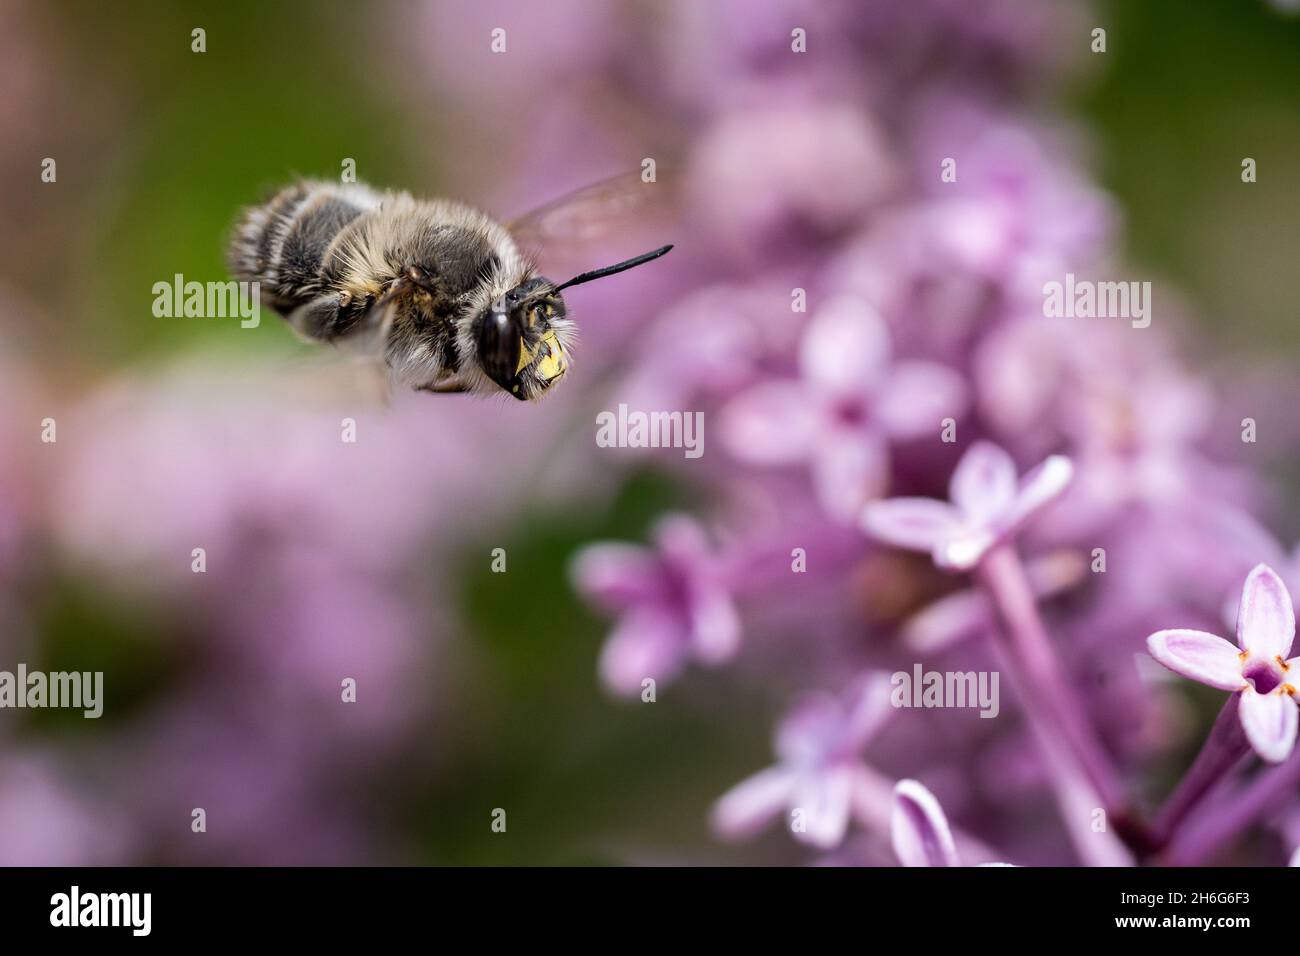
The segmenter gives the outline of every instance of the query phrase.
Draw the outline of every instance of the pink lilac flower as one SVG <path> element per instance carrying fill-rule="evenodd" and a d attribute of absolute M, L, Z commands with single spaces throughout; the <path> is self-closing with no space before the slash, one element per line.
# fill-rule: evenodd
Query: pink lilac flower
<path fill-rule="evenodd" d="M 689 172 L 687 205 L 716 243 L 742 260 L 759 261 L 760 254 L 779 250 L 791 255 L 808 249 L 820 239 L 846 230 L 889 194 L 894 178 L 883 135 L 874 127 L 870 114 L 847 104 L 799 104 L 733 111 L 703 133 Z"/>
<path fill-rule="evenodd" d="M 1026 522 L 1063 491 L 1073 475 L 1073 464 L 1064 456 L 1050 456 L 1018 482 L 1014 462 L 1005 450 L 987 441 L 977 441 L 967 451 L 953 473 L 950 485 L 950 503 L 927 498 L 897 498 L 869 504 L 862 513 L 863 529 L 880 540 L 906 549 L 930 552 L 937 566 L 951 570 L 968 570 L 976 566 L 990 549 L 1013 536 Z"/>
<path fill-rule="evenodd" d="M 1243 730 L 1256 753 L 1267 762 L 1281 762 L 1290 755 L 1296 739 L 1298 716 L 1291 668 L 1300 662 L 1300 658 L 1288 659 L 1295 633 L 1295 617 L 1291 598 L 1281 578 L 1263 563 L 1250 572 L 1243 588 L 1237 627 L 1237 646 L 1217 635 L 1192 629 L 1168 629 L 1150 635 L 1146 641 L 1151 655 L 1163 665 L 1185 677 L 1240 695 L 1239 713 Z"/>
<path fill-rule="evenodd" d="M 713 398 L 732 395 L 759 377 L 771 377 L 762 364 L 775 356 L 787 355 L 797 350 L 798 328 L 790 322 L 789 290 L 794 283 L 768 280 L 711 284 L 681 297 L 659 316 L 641 339 L 635 351 L 636 360 L 615 393 L 632 408 L 653 409 L 689 408 L 698 395 Z"/>
<path fill-rule="evenodd" d="M 1079 147 L 1050 129 L 1022 124 L 958 96 L 926 105 L 913 151 L 918 180 L 930 194 L 914 208 L 924 227 L 926 253 L 946 267 L 981 276 L 1000 283 L 1017 301 L 1040 303 L 1042 282 L 1093 260 L 1113 231 L 1114 213 L 1108 196 L 1083 178 L 1074 164 L 1062 160 Z M 946 157 L 958 157 L 958 175 L 954 182 L 942 182 L 936 172 Z"/>
<path fill-rule="evenodd" d="M 888 675 L 874 672 L 859 678 L 841 698 L 823 691 L 803 698 L 779 724 L 774 742 L 778 763 L 741 782 L 721 797 L 715 805 L 712 816 L 714 829 L 725 838 L 740 839 L 759 832 L 784 810 L 791 813 L 791 831 L 797 840 L 826 851 L 839 845 L 846 833 L 860 789 L 873 790 L 871 775 L 862 762 L 861 753 L 890 715 Z"/>
<path fill-rule="evenodd" d="M 957 851 L 953 835 L 941 805 L 931 792 L 916 780 L 904 779 L 896 784 L 894 792 L 895 800 L 890 829 L 893 848 L 901 864 L 907 867 L 958 867 L 963 865 Z M 981 866 L 1009 866 L 1004 863 L 986 863 Z"/>
<path fill-rule="evenodd" d="M 1091 516 L 1115 515 L 1128 505 L 1142 505 L 1152 510 L 1202 508 L 1206 501 L 1248 502 L 1252 486 L 1238 468 L 1209 459 L 1198 447 L 1210 425 L 1214 404 L 1213 391 L 1169 362 L 1158 362 L 1124 372 L 1092 375 L 1065 423 L 1078 465 L 1079 477 L 1062 512 L 1076 526 Z M 1137 374 L 1136 382 L 1126 374 Z"/>
<path fill-rule="evenodd" d="M 616 693 L 630 695 L 638 693 L 647 677 L 663 684 L 674 678 L 689 660 L 713 666 L 731 659 L 740 647 L 741 629 L 739 617 L 723 577 L 724 563 L 711 547 L 704 529 L 692 518 L 682 515 L 670 515 L 661 519 L 652 532 L 652 548 L 622 543 L 595 543 L 581 550 L 571 567 L 574 584 L 592 603 L 617 613 L 620 617 L 601 654 L 599 669 L 604 682 Z"/>
<path fill-rule="evenodd" d="M 858 297 L 844 296 L 829 302 L 813 316 L 799 349 L 800 381 L 774 381 L 756 385 L 736 397 L 722 410 L 721 438 L 735 457 L 755 465 L 809 464 L 818 496 L 830 516 L 851 523 L 864 504 L 887 491 L 889 472 L 889 441 L 939 434 L 944 418 L 960 414 L 965 409 L 965 386 L 957 374 L 945 366 L 923 360 L 892 361 L 887 327 L 871 307 Z"/>
<path fill-rule="evenodd" d="M 1077 17 L 1050 4 L 874 1 L 869 12 L 842 3 L 789 18 L 801 5 L 780 0 L 759 5 L 742 25 L 731 8 L 678 3 L 651 23 L 601 10 L 592 27 L 593 40 L 570 62 L 541 62 L 525 42 L 513 69 L 495 72 L 489 94 L 522 115 L 536 99 L 530 85 L 539 73 L 549 79 L 548 115 L 559 115 L 541 138 L 529 130 L 514 152 L 529 157 L 523 176 L 508 177 L 522 208 L 543 182 L 579 185 L 592 168 L 617 169 L 642 144 L 688 141 L 684 246 L 703 233 L 717 261 L 654 278 L 653 325 L 619 307 L 631 299 L 623 285 L 592 286 L 589 331 L 598 353 L 620 364 L 614 398 L 646 409 L 718 405 L 732 460 L 708 459 L 690 478 L 700 483 L 719 515 L 791 537 L 766 588 L 716 565 L 705 577 L 728 595 L 727 581 L 745 581 L 747 638 L 798 634 L 797 654 L 812 683 L 837 685 L 860 653 L 896 650 L 877 630 L 904 620 L 904 642 L 929 640 L 931 649 L 975 632 L 1030 652 L 1039 669 L 1024 683 L 1059 702 L 1063 689 L 1086 695 L 1079 717 L 1035 727 L 1059 708 L 1022 703 L 1025 730 L 1041 732 L 1052 746 L 1081 746 L 1079 724 L 1116 729 L 1105 737 L 1109 752 L 1145 757 L 1133 750 L 1144 711 L 1158 709 L 1129 668 L 1136 639 L 1163 625 L 1171 607 L 1212 619 L 1225 593 L 1268 553 L 1203 544 L 1216 541 L 1210 513 L 1255 503 L 1200 447 L 1214 439 L 1201 378 L 1180 371 L 1165 335 L 1172 323 L 1134 335 L 1127 323 L 1044 321 L 1041 283 L 1114 262 L 1116 207 L 1076 159 L 1088 152 L 1053 116 L 1026 117 L 1015 91 L 1048 91 L 1072 48 L 1077 61 L 1090 64 Z M 931 523 L 914 547 L 933 553 L 942 538 L 944 564 L 977 562 L 981 589 L 935 599 L 943 583 L 913 562 L 868 555 L 852 536 L 865 504 L 884 494 L 926 494 L 950 473 L 952 449 L 932 439 L 949 399 L 922 407 L 923 389 L 897 389 L 906 362 L 924 360 L 979 398 L 979 419 L 960 418 L 963 440 L 983 436 L 1005 446 L 999 465 L 974 470 L 978 491 L 929 504 Z M 601 669 L 623 660 L 638 677 L 638 654 L 668 661 L 668 673 L 701 658 L 689 600 L 671 594 L 659 546 L 625 551 L 600 573 L 619 581 L 602 602 L 620 614 Z M 1069 480 L 1068 496 L 1033 522 L 1034 544 L 1074 550 L 1105 546 L 1113 572 L 1090 576 L 1086 592 L 1056 603 L 1050 637 L 1035 607 L 1052 592 L 1031 556 L 1023 576 L 1009 547 L 986 553 Z M 998 733 L 993 743 L 1015 753 L 1039 775 L 1003 813 L 1031 809 L 1045 782 L 1057 790 L 1067 820 L 1082 820 L 1083 841 L 1098 842 L 1078 808 L 1107 805 L 1031 749 L 1037 732 Z M 915 749 L 919 767 L 943 767 L 972 781 L 1004 777 L 970 733 L 932 735 Z M 779 641 L 756 640 L 737 681 L 788 674 Z M 1017 852 L 1051 860 L 1066 844 L 1029 824 L 1003 829 Z M 893 807 L 891 779 L 868 822 L 857 790 L 853 818 L 883 833 Z M 881 404 L 916 405 L 916 431 L 894 429 Z M 596 133 L 579 170 L 565 146 L 584 122 Z M 1022 489 L 1010 461 L 1036 463 L 1067 447 Z M 812 58 L 790 55 L 789 28 L 807 26 Z M 778 144 L 736 181 L 734 156 Z M 812 315 L 791 314 L 787 290 L 809 288 Z M 789 575 L 789 547 L 807 548 L 808 577 Z M 563 4 L 551 31 L 583 19 L 582 4 Z M 460 81 L 447 85 L 464 110 L 483 95 Z M 807 516 L 823 510 L 846 522 L 834 537 Z M 790 785 L 776 773 L 752 797 L 777 798 Z M 1060 587 L 1085 574 L 1079 561 L 1049 575 Z M 1033 633 L 994 626 L 1007 605 Z M 853 309 L 876 336 L 829 317 Z M 991 815 L 996 803 L 971 801 L 962 816 Z M 955 182 L 940 181 L 941 160 L 959 161 Z M 456 51 L 455 62 L 483 62 L 487 51 Z M 458 23 L 453 12 L 427 17 L 441 28 Z M 596 90 L 592 73 L 618 63 Z M 874 598 L 885 591 L 895 602 L 883 613 Z M 1057 657 L 1073 680 L 1064 689 Z"/>

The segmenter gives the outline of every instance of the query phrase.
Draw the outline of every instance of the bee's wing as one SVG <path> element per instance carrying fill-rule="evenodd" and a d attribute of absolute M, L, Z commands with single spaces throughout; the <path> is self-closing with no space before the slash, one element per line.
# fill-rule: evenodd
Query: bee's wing
<path fill-rule="evenodd" d="M 646 182 L 640 170 L 616 176 L 566 195 L 508 223 L 507 227 L 521 248 L 532 256 L 564 261 L 588 259 L 588 250 L 597 244 L 605 247 L 611 239 L 624 234 L 637 237 L 639 242 L 665 241 L 676 210 L 676 175 L 660 166 L 653 181 Z"/>
<path fill-rule="evenodd" d="M 339 388 L 356 397 L 357 401 L 364 407 L 375 410 L 386 410 L 392 403 L 392 382 L 387 368 L 381 360 L 367 357 L 357 357 L 349 361 L 340 362 L 333 371 L 340 381 Z"/>
<path fill-rule="evenodd" d="M 384 411 L 390 406 L 392 389 L 387 370 L 381 359 L 360 355 L 352 355 L 315 346 L 302 353 L 279 357 L 273 361 L 277 385 L 296 402 L 308 407 L 340 404 L 370 412 Z"/>
<path fill-rule="evenodd" d="M 387 407 L 391 400 L 391 384 L 389 372 L 385 359 L 386 347 L 391 326 L 396 313 L 396 293 L 390 292 L 379 299 L 367 310 L 359 323 L 345 334 L 330 340 L 335 348 L 333 354 L 324 356 L 320 362 L 329 367 L 331 376 L 338 380 L 338 388 L 358 397 L 373 407 Z"/>

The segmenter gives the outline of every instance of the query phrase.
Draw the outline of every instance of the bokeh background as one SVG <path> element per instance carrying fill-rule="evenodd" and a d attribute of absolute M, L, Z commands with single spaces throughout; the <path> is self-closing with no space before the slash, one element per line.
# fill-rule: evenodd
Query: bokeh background
<path fill-rule="evenodd" d="M 1300 534 L 1296 358 L 1300 350 L 1300 17 L 1264 0 L 1113 2 L 755 2 L 19 3 L 0 10 L 0 666 L 105 671 L 106 711 L 97 722 L 64 711 L 0 711 L 0 863 L 802 864 L 819 856 L 775 826 L 750 841 L 726 841 L 710 829 L 710 807 L 729 787 L 770 762 L 772 725 L 803 690 L 844 687 L 861 668 L 915 658 L 898 644 L 899 622 L 953 586 L 826 523 L 799 469 L 774 477 L 729 451 L 713 411 L 753 382 L 789 373 L 803 316 L 790 313 L 790 288 L 808 287 L 812 313 L 835 292 L 909 282 L 886 309 L 900 352 L 959 369 L 990 436 L 1016 436 L 1022 466 L 1039 451 L 1092 449 L 1088 436 L 1046 428 L 1047 398 L 1022 429 L 977 380 L 990 320 L 973 302 L 1014 304 L 1026 262 L 1154 282 L 1155 325 L 1072 346 L 1147 383 L 1146 350 L 1212 397 L 1197 451 L 1232 475 L 1187 491 L 1178 508 L 1226 508 L 1289 547 Z M 681 172 L 680 248 L 660 264 L 569 294 L 584 344 L 562 392 L 538 407 L 405 393 L 376 404 L 349 367 L 298 343 L 271 313 L 253 330 L 234 320 L 154 317 L 152 284 L 172 279 L 224 280 L 223 243 L 238 210 L 297 174 L 333 178 L 350 157 L 364 182 L 471 201 L 506 217 L 638 164 L 648 155 Z M 572 557 L 594 540 L 644 541 L 669 510 L 789 545 L 815 541 L 835 571 L 739 600 L 746 649 L 725 667 L 686 667 L 651 706 L 620 696 L 597 667 L 613 618 L 589 607 L 570 582 Z M 1102 676 L 1131 662 L 1148 630 L 1206 617 L 1263 545 L 1198 580 L 1225 534 L 1193 531 L 1165 497 L 1092 522 L 1136 528 L 1122 596 L 1084 592 L 1054 612 Z M 935 723 L 900 733 L 872 759 L 885 773 L 920 775 L 968 829 L 1028 862 L 1071 862 L 1011 708 L 995 729 Z M 1218 703 L 1131 679 L 1108 734 L 1139 794 L 1158 797 L 1190 758 Z M 710 410 L 705 458 L 596 448 L 593 414 L 618 404 Z M 940 489 L 952 462 L 906 446 L 896 455 L 890 489 Z M 1229 853 L 1234 861 L 1274 863 L 1288 856 L 1286 812 Z M 1049 391 L 1073 381 L 1051 348 L 1025 344 L 1012 360 Z M 945 206 L 934 171 L 941 156 L 960 156 L 963 207 Z M 844 862 L 890 862 L 878 832 L 843 844 Z M 1233 447 L 1244 414 L 1260 420 L 1259 450 Z M 619 235 L 587 267 L 640 250 Z M 339 442 L 343 416 L 358 419 L 357 444 Z M 791 28 L 808 29 L 808 53 L 790 52 Z M 507 28 L 507 54 L 490 53 L 490 30 Z M 1258 160 L 1259 182 L 1240 182 L 1243 156 Z M 343 677 L 358 680 L 357 703 L 339 701 Z M 1089 51 L 1094 26 L 1108 30 L 1106 54 Z M 207 810 L 207 833 L 190 832 L 193 807 Z M 44 417 L 57 420 L 57 443 L 39 441 Z M 207 573 L 190 572 L 194 547 L 207 549 Z M 508 811 L 508 833 L 490 832 L 496 807 Z M 43 158 L 57 160 L 57 182 L 40 181 Z M 505 548 L 508 572 L 492 572 L 492 549 Z M 206 30 L 206 53 L 191 52 L 193 28 Z"/>

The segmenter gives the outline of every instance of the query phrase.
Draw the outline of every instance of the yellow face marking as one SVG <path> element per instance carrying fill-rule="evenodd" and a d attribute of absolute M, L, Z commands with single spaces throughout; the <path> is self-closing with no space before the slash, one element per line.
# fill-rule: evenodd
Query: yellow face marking
<path fill-rule="evenodd" d="M 567 369 L 567 361 L 554 330 L 550 330 L 542 337 L 542 342 L 549 347 L 549 354 L 543 355 L 538 364 L 537 373 L 542 380 L 548 381 L 562 375 Z"/>

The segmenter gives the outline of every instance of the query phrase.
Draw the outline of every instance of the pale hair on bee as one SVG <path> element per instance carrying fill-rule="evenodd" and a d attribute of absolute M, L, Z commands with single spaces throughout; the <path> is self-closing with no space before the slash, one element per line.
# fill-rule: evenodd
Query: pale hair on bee
<path fill-rule="evenodd" d="M 280 190 L 266 203 L 246 209 L 233 233 L 229 253 L 230 270 L 239 280 L 259 282 L 264 303 L 287 319 L 294 331 L 305 339 L 343 346 L 383 360 L 394 383 L 428 391 L 510 395 L 526 402 L 543 396 L 567 373 L 577 332 L 560 292 L 567 288 L 630 269 L 666 254 L 672 245 L 556 283 L 540 274 L 518 237 L 536 232 L 544 243 L 559 223 L 586 223 L 593 209 L 606 213 L 626 207 L 634 185 L 627 176 L 579 192 L 507 226 L 469 205 L 446 199 L 420 200 L 402 191 L 379 191 L 364 185 L 304 180 Z"/>

